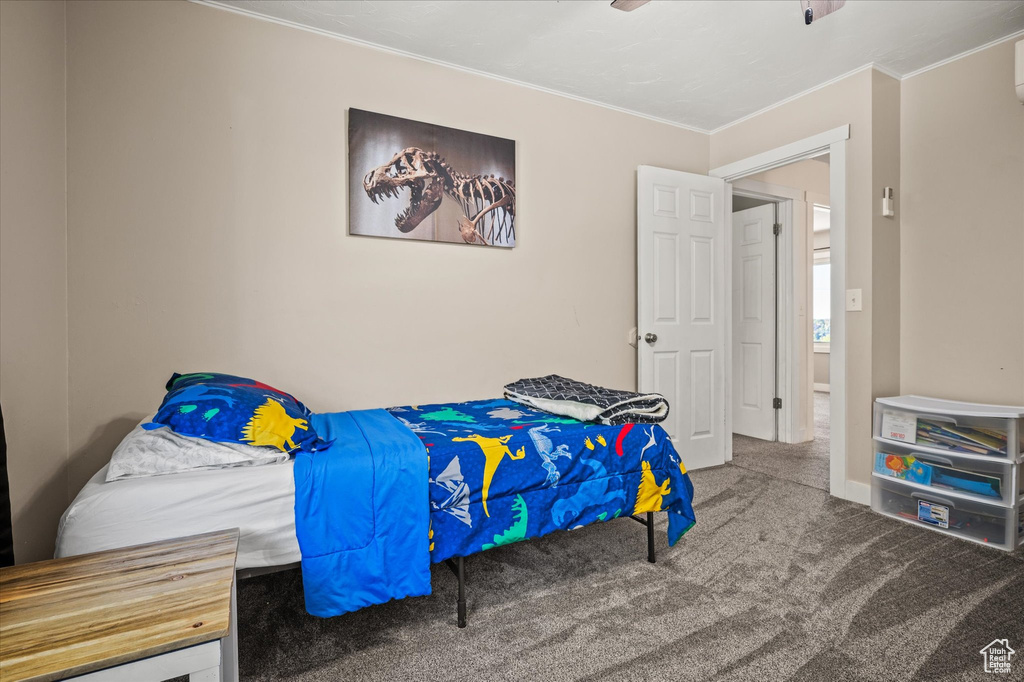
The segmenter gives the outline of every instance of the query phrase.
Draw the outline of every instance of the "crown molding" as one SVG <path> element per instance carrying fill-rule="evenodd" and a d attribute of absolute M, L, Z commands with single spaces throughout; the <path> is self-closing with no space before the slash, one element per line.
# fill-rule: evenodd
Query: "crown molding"
<path fill-rule="evenodd" d="M 1024 29 L 1009 35 L 989 42 L 961 53 L 903 75 L 900 80 L 905 80 L 969 56 L 1002 43 L 1024 37 Z"/>
<path fill-rule="evenodd" d="M 873 69 L 898 81 L 902 81 L 945 65 L 1005 42 L 1024 37 L 1024 29 L 942 60 L 903 75 L 889 68 L 873 62 L 867 64 L 773 104 L 710 131 L 712 135 L 783 105 L 868 69 Z"/>
<path fill-rule="evenodd" d="M 902 77 L 895 71 L 889 68 L 875 62 L 871 62 L 869 65 L 877 71 L 896 80 L 902 80 Z"/>
<path fill-rule="evenodd" d="M 188 0 L 194 4 L 201 5 L 300 30 L 347 43 L 452 69 L 465 73 L 486 78 L 610 110 L 697 133 L 709 135 L 709 130 L 662 118 L 610 104 L 479 70 L 366 41 L 263 14 L 246 9 L 224 4 L 215 0 Z"/>
<path fill-rule="evenodd" d="M 873 69 L 898 81 L 903 81 L 1007 41 L 1024 37 L 1024 31 L 1019 31 L 903 75 L 878 63 L 868 63 L 713 129 L 706 129 L 671 120 L 526 82 L 397 49 L 387 46 L 263 14 L 249 9 L 225 4 L 217 0 L 188 0 L 193 3 L 318 35 L 343 42 L 456 70 L 465 73 L 489 79 L 621 113 L 654 122 L 710 136 L 751 119 L 869 69 Z"/>
<path fill-rule="evenodd" d="M 874 63 L 869 63 L 805 90 L 721 126 L 710 131 L 711 136 L 734 126 L 756 117 L 810 94 L 865 71 L 875 69 L 887 75 L 893 75 L 890 71 L 879 68 Z"/>

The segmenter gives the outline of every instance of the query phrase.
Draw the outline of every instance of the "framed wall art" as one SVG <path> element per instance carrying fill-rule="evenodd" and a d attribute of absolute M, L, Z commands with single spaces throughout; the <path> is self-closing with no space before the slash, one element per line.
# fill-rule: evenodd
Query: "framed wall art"
<path fill-rule="evenodd" d="M 356 109 L 349 109 L 349 234 L 460 243 L 510 248 L 515 246 L 515 141 Z"/>

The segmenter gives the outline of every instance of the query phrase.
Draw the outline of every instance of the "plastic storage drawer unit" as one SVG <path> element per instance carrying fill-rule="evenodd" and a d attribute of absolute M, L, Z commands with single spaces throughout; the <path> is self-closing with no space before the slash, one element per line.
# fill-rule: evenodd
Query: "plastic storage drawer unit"
<path fill-rule="evenodd" d="M 1016 549 L 1018 516 L 1016 509 L 981 503 L 977 501 L 942 494 L 937 491 L 921 489 L 894 479 L 883 479 L 879 477 L 872 482 L 872 508 L 882 514 L 957 537 L 1006 550 Z"/>
<path fill-rule="evenodd" d="M 873 439 L 872 508 L 879 513 L 959 538 L 1010 551 L 1024 543 L 1024 482 L 1021 478 L 1022 442 L 1024 435 L 1024 408 L 969 403 L 910 396 L 877 399 L 874 406 Z"/>

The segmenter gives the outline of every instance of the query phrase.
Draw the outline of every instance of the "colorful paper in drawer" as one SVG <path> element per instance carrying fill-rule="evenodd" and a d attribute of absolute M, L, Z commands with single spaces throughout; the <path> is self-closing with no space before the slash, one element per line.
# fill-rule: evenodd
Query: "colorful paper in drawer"
<path fill-rule="evenodd" d="M 931 485 L 932 467 L 917 460 L 912 456 L 903 456 L 876 452 L 875 470 L 879 473 L 896 478 L 926 485 Z"/>
<path fill-rule="evenodd" d="M 1001 498 L 1001 480 L 995 477 L 955 468 L 925 463 L 912 456 L 898 455 L 876 452 L 875 471 L 898 479 L 938 488 L 943 488 L 993 498 Z"/>

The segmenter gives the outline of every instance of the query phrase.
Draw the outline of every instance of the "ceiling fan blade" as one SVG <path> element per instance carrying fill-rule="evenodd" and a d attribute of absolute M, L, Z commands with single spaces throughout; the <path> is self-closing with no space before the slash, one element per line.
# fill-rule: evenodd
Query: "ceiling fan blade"
<path fill-rule="evenodd" d="M 650 1 L 648 0 L 614 0 L 610 3 L 612 7 L 627 12 L 632 11 Z"/>

